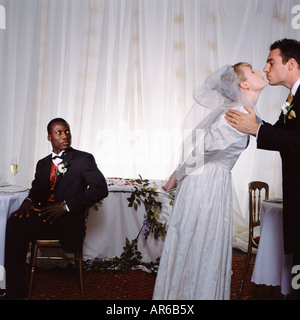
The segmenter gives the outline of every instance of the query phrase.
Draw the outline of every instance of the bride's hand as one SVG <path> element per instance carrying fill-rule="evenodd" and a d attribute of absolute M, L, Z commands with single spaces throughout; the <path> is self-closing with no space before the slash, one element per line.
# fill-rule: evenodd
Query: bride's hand
<path fill-rule="evenodd" d="M 175 171 L 170 177 L 165 186 L 162 186 L 162 189 L 165 191 L 169 191 L 176 188 L 177 186 L 177 181 L 175 177 Z"/>

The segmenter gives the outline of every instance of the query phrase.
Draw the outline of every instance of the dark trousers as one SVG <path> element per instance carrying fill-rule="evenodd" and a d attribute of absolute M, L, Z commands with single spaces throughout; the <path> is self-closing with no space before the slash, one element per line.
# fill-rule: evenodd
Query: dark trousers
<path fill-rule="evenodd" d="M 38 239 L 58 239 L 57 224 L 55 223 L 51 224 L 47 222 L 43 222 L 44 217 L 39 217 L 35 211 L 27 218 L 25 217 L 21 218 L 13 216 L 10 217 L 7 222 L 6 232 L 5 253 L 6 286 L 7 292 L 9 296 L 27 295 L 27 287 L 25 281 L 25 266 L 29 243 L 30 241 Z"/>

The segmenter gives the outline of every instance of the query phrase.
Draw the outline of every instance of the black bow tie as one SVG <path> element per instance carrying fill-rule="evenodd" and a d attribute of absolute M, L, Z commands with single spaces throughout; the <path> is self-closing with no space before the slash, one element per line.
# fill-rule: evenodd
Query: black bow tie
<path fill-rule="evenodd" d="M 59 158 L 59 159 L 63 159 L 65 154 L 64 152 L 61 156 L 59 156 L 57 155 L 52 157 L 52 160 Z"/>

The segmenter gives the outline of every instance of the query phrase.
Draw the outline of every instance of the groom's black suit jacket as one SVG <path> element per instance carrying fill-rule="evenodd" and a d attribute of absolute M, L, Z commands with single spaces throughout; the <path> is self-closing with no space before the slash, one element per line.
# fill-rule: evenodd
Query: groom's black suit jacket
<path fill-rule="evenodd" d="M 293 105 L 292 110 L 294 110 L 297 118 L 291 119 L 286 118 L 286 123 L 284 123 L 284 117 L 283 112 L 280 116 L 278 121 L 273 126 L 265 122 L 260 128 L 257 139 L 257 147 L 261 149 L 271 150 L 275 150 L 280 152 L 282 163 L 283 191 L 283 217 L 284 239 L 285 253 L 294 253 L 294 257 L 298 256 L 296 263 L 300 264 L 299 257 L 300 259 L 300 85 L 291 104 Z"/>
<path fill-rule="evenodd" d="M 108 191 L 106 181 L 103 175 L 98 168 L 94 159 L 93 155 L 85 152 L 69 148 L 66 153 L 62 162 L 67 164 L 67 172 L 63 175 L 57 177 L 54 189 L 54 201 L 60 203 L 65 200 L 70 212 L 58 218 L 54 223 L 56 222 L 61 243 L 66 252 L 79 250 L 85 230 L 85 220 L 84 213 L 85 209 L 104 198 L 108 195 Z M 38 161 L 34 180 L 28 197 L 31 199 L 35 206 L 45 205 L 49 196 L 51 163 L 52 161 L 51 155 L 48 156 Z"/>

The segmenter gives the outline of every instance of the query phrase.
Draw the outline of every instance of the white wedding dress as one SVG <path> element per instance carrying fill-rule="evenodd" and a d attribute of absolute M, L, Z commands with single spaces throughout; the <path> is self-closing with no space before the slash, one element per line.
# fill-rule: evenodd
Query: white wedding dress
<path fill-rule="evenodd" d="M 204 141 L 204 166 L 182 180 L 178 187 L 158 271 L 153 297 L 156 300 L 199 300 L 230 299 L 232 252 L 232 190 L 231 171 L 240 154 L 248 146 L 249 136 L 241 133 L 229 125 L 222 114 L 205 132 Z M 239 106 L 234 108 L 245 113 L 244 108 Z"/>

